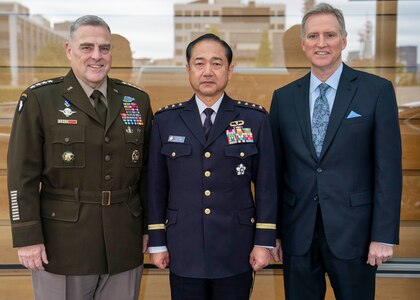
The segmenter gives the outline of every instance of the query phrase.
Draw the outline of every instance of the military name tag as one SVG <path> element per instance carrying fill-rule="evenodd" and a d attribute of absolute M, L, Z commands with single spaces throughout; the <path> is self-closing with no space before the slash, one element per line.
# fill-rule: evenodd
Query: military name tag
<path fill-rule="evenodd" d="M 243 128 L 244 121 L 240 120 L 236 121 L 231 121 L 230 126 L 234 128 L 230 129 L 231 130 L 226 130 L 227 139 L 229 144 L 246 143 L 250 143 L 254 142 L 252 132 L 250 128 Z"/>
<path fill-rule="evenodd" d="M 184 143 L 185 139 L 185 136 L 181 136 L 169 135 L 168 140 L 168 142 L 179 143 Z"/>
<path fill-rule="evenodd" d="M 60 124 L 76 125 L 78 121 L 78 120 L 62 119 L 57 119 L 57 123 Z"/>

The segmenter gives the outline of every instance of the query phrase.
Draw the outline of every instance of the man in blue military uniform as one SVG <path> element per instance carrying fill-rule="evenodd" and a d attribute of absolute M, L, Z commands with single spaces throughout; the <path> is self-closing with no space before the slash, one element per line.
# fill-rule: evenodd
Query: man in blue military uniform
<path fill-rule="evenodd" d="M 161 269 L 169 265 L 170 271 L 171 294 L 173 299 L 249 299 L 253 272 L 266 266 L 270 259 L 269 250 L 275 245 L 276 213 L 276 193 L 274 173 L 274 155 L 271 132 L 267 113 L 261 106 L 241 101 L 232 100 L 224 91 L 233 71 L 231 48 L 214 34 L 206 34 L 191 42 L 186 51 L 189 81 L 196 94 L 189 101 L 167 106 L 156 113 L 152 130 L 149 166 L 149 247 L 152 262 Z M 254 198 L 251 189 L 252 181 L 255 187 Z"/>

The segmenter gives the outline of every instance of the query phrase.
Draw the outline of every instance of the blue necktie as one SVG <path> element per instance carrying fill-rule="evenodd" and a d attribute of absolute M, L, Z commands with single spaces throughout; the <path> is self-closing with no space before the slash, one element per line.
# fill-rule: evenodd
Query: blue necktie
<path fill-rule="evenodd" d="M 212 125 L 211 118 L 212 113 L 214 112 L 212 108 L 207 108 L 203 111 L 206 116 L 203 126 L 204 132 L 207 141 Z"/>
<path fill-rule="evenodd" d="M 312 137 L 317 156 L 319 157 L 322 149 L 325 136 L 329 120 L 329 114 L 330 116 L 328 100 L 325 95 L 325 93 L 330 86 L 324 83 L 322 83 L 318 86 L 320 93 L 318 97 L 315 101 L 314 106 L 312 122 Z"/>

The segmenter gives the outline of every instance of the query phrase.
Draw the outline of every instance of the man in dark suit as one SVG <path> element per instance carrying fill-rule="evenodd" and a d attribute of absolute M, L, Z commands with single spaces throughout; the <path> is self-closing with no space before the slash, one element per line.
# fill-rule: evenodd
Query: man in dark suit
<path fill-rule="evenodd" d="M 70 28 L 70 39 L 66 45 L 66 52 L 72 68 L 66 76 L 43 81 L 30 87 L 22 94 L 14 118 L 8 153 L 8 178 L 13 246 L 18 248 L 20 263 L 32 271 L 35 299 L 49 300 L 58 299 L 117 299 L 134 300 L 138 299 L 144 252 L 147 246 L 146 189 L 146 174 L 147 154 L 152 116 L 148 94 L 121 80 L 107 78 L 111 65 L 111 32 L 105 21 L 96 16 L 83 16 L 76 20 Z"/>
<path fill-rule="evenodd" d="M 341 11 L 323 2 L 306 13 L 302 22 L 302 47 L 311 64 L 311 73 L 274 92 L 271 106 L 270 117 L 276 149 L 279 199 L 278 243 L 272 253 L 276 260 L 281 260 L 283 254 L 286 299 L 323 299 L 325 295 L 325 273 L 327 273 L 337 299 L 373 299 L 375 294 L 375 275 L 377 267 L 393 255 L 393 244 L 398 244 L 401 194 L 402 187 L 401 146 L 397 105 L 392 83 L 382 78 L 352 69 L 342 63 L 341 54 L 347 43 L 344 19 Z"/>
<path fill-rule="evenodd" d="M 150 150 L 149 171 L 149 242 L 152 263 L 162 269 L 169 265 L 172 300 L 198 299 L 249 299 L 252 282 L 252 269 L 256 271 L 266 266 L 270 259 L 269 249 L 275 245 L 276 195 L 274 172 L 274 152 L 268 114 L 261 106 L 241 101 L 232 100 L 224 91 L 233 71 L 231 48 L 214 34 L 206 34 L 191 42 L 186 51 L 189 81 L 196 94 L 189 101 L 170 105 L 157 112 L 153 124 Z M 255 189 L 255 198 L 250 188 L 253 181 Z"/>

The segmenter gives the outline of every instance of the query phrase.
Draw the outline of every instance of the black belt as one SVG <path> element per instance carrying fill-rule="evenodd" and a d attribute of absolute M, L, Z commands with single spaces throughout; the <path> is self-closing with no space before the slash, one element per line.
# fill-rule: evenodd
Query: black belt
<path fill-rule="evenodd" d="M 129 201 L 133 193 L 137 192 L 137 186 L 129 187 L 125 189 L 118 190 L 104 191 L 92 191 L 80 190 L 79 188 L 69 189 L 64 189 L 54 188 L 43 186 L 41 189 L 41 193 L 42 197 L 49 197 L 53 196 L 65 201 L 76 201 L 81 203 L 96 204 L 100 204 L 103 206 L 110 206 L 108 205 Z"/>

